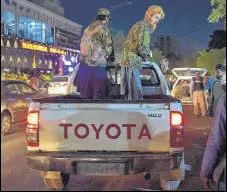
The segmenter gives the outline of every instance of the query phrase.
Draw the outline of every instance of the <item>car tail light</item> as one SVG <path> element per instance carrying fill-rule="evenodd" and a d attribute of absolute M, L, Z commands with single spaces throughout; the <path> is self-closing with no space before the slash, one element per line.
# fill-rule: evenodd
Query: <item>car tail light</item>
<path fill-rule="evenodd" d="M 183 125 L 183 116 L 181 112 L 173 111 L 171 111 L 170 116 L 170 146 L 174 148 L 183 147 L 184 128 Z"/>
<path fill-rule="evenodd" d="M 28 146 L 37 147 L 39 146 L 39 111 L 30 111 L 27 116 L 27 120 L 26 135 L 27 144 Z"/>

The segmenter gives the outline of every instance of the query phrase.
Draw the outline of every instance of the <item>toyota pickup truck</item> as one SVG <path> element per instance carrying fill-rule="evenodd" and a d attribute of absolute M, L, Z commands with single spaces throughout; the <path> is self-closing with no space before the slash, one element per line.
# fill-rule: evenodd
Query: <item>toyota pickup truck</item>
<path fill-rule="evenodd" d="M 60 96 L 38 99 L 33 99 L 30 105 L 28 114 L 26 131 L 27 149 L 26 159 L 29 166 L 34 169 L 40 170 L 42 176 L 47 187 L 59 189 L 64 188 L 69 181 L 70 175 L 115 176 L 122 176 L 143 173 L 146 180 L 153 176 L 158 179 L 160 187 L 164 190 L 176 190 L 185 176 L 184 165 L 184 156 L 183 137 L 184 133 L 182 103 L 179 100 L 170 96 L 170 92 L 163 74 L 158 65 L 154 63 L 145 63 L 141 72 L 141 78 L 144 96 L 144 100 L 125 100 L 121 98 L 97 100 L 85 100 L 81 98 L 73 93 L 65 96 Z"/>

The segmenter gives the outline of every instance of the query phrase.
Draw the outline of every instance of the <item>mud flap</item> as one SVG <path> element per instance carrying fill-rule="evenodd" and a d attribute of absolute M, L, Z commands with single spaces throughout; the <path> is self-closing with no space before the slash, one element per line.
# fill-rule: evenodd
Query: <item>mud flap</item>
<path fill-rule="evenodd" d="M 46 188 L 53 189 L 58 189 L 60 190 L 64 188 L 64 183 L 63 185 L 62 180 L 61 174 L 60 172 L 52 171 L 41 171 L 40 174 L 43 179 L 45 184 L 48 187 Z"/>
<path fill-rule="evenodd" d="M 184 155 L 179 168 L 175 170 L 165 171 L 161 173 L 160 178 L 161 186 L 163 190 L 171 191 L 175 191 L 179 188 L 180 184 L 180 182 L 184 180 L 185 178 L 185 168 Z"/>

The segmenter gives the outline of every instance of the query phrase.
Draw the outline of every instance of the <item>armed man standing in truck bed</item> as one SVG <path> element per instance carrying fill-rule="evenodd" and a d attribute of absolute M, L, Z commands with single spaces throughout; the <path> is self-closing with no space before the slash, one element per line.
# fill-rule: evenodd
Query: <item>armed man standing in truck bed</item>
<path fill-rule="evenodd" d="M 108 26 L 111 16 L 109 10 L 104 8 L 99 9 L 96 17 L 96 21 L 87 27 L 84 32 L 83 36 L 81 40 L 80 51 L 80 62 L 81 60 L 79 71 L 79 82 L 80 94 L 81 98 L 90 99 L 101 99 L 108 95 L 108 87 L 107 82 L 106 67 L 108 62 L 114 62 L 113 44 L 111 34 Z"/>
<path fill-rule="evenodd" d="M 150 48 L 150 37 L 153 31 L 155 30 L 157 25 L 161 19 L 164 19 L 164 13 L 161 7 L 153 5 L 155 6 L 150 6 L 146 12 L 144 20 L 138 22 L 131 28 L 124 44 L 122 59 L 121 65 L 122 65 L 121 77 L 122 77 L 121 91 L 121 95 L 128 94 L 129 99 L 143 100 L 142 87 L 140 77 L 140 70 L 142 67 L 142 62 L 147 60 L 151 53 Z M 128 91 L 126 90 L 128 86 Z"/>

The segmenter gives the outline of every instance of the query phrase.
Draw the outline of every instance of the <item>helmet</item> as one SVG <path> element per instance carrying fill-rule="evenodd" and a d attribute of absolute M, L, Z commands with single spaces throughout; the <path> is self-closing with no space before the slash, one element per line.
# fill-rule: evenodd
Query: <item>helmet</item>
<path fill-rule="evenodd" d="M 110 18 L 111 18 L 110 11 L 108 9 L 104 8 L 100 8 L 99 10 L 98 8 L 97 15 L 98 16 L 106 16 Z"/>
<path fill-rule="evenodd" d="M 153 6 L 150 6 L 147 10 L 145 14 L 145 21 L 147 21 L 152 28 L 154 28 L 157 26 L 151 22 L 153 21 L 150 21 L 150 16 L 155 14 L 159 14 L 161 15 L 161 19 L 164 19 L 165 15 L 163 9 L 159 6 L 155 5 L 151 5 Z"/>

